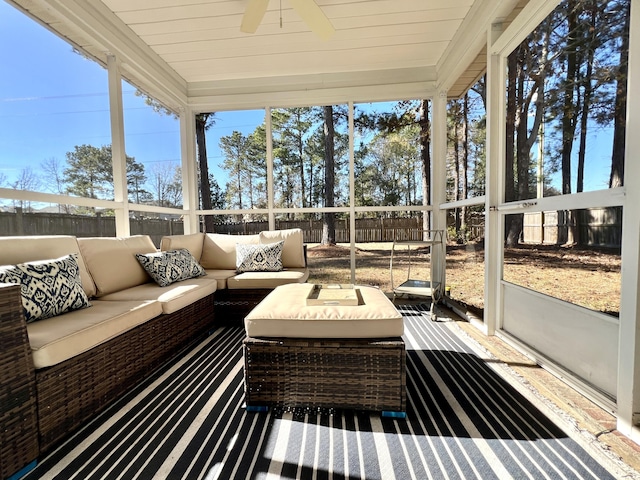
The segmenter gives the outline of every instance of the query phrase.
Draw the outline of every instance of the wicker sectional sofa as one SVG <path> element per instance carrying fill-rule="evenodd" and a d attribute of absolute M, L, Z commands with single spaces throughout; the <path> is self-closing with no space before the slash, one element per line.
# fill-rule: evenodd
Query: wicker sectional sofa
<path fill-rule="evenodd" d="M 206 270 L 206 274 L 161 287 L 153 282 L 134 255 L 159 253 L 148 235 L 122 238 L 78 238 L 71 236 L 0 237 L 0 265 L 13 265 L 52 259 L 75 254 L 82 288 L 92 306 L 27 323 L 19 285 L 3 283 L 0 287 L 0 478 L 6 478 L 28 467 L 42 454 L 50 451 L 73 432 L 130 390 L 189 345 L 221 323 L 239 323 L 238 319 L 273 288 L 278 284 L 307 280 L 307 268 L 287 267 L 304 261 L 301 231 L 275 231 L 253 236 L 234 236 L 214 234 L 199 234 L 164 237 L 160 250 L 187 248 Z M 270 243 L 284 239 L 282 258 L 286 268 L 278 272 L 249 272 L 237 274 L 230 261 L 235 262 L 235 248 L 238 243 Z"/>
<path fill-rule="evenodd" d="M 223 325 L 243 326 L 243 319 L 263 298 L 277 286 L 293 283 L 305 283 L 309 277 L 306 254 L 302 230 L 296 228 L 283 230 L 265 231 L 251 235 L 232 235 L 209 233 L 199 233 L 188 235 L 165 236 L 161 241 L 161 250 L 187 249 L 205 269 L 209 277 L 216 279 L 218 283 L 215 298 L 216 323 Z M 236 248 L 239 243 L 253 245 L 274 243 L 284 241 L 281 257 L 283 269 L 279 271 L 253 271 L 236 273 Z"/>

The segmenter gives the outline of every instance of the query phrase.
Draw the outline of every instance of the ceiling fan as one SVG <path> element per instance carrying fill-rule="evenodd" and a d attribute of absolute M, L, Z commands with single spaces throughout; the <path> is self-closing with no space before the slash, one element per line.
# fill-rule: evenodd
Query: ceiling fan
<path fill-rule="evenodd" d="M 324 40 L 328 40 L 335 31 L 334 27 L 326 16 L 314 0 L 289 0 L 289 2 L 298 13 L 303 20 L 310 28 L 314 33 Z M 240 31 L 247 33 L 255 33 L 263 18 L 268 6 L 269 0 L 250 0 L 243 17 L 241 24 Z"/>

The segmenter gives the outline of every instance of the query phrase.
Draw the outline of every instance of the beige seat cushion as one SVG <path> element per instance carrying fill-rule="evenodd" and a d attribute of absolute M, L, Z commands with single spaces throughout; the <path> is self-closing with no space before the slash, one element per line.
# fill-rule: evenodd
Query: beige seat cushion
<path fill-rule="evenodd" d="M 309 270 L 305 268 L 292 268 L 276 272 L 246 272 L 239 274 L 227 279 L 227 288 L 231 290 L 248 289 L 272 289 L 281 285 L 293 283 L 302 283 L 306 282 L 309 276 Z"/>
<path fill-rule="evenodd" d="M 282 262 L 284 268 L 302 268 L 306 267 L 303 243 L 303 231 L 299 228 L 291 229 L 271 231 L 264 231 L 260 232 L 260 243 L 273 243 L 284 240 L 284 244 L 282 254 Z"/>
<path fill-rule="evenodd" d="M 200 263 L 205 269 L 224 270 L 236 270 L 236 243 L 259 244 L 259 234 L 249 235 L 236 235 L 207 233 L 204 238 L 202 255 L 200 259 Z"/>
<path fill-rule="evenodd" d="M 42 368 L 54 365 L 87 351 L 94 347 L 111 339 L 161 314 L 162 308 L 159 302 L 151 301 L 109 302 L 94 299 L 90 308 L 74 311 L 50 318 L 30 323 L 27 327 L 35 368 Z"/>
<path fill-rule="evenodd" d="M 140 235 L 129 237 L 109 237 L 79 238 L 78 242 L 85 261 L 96 286 L 98 297 L 146 283 L 152 280 L 137 260 L 134 254 L 157 252 L 156 248 L 149 236 Z"/>
<path fill-rule="evenodd" d="M 0 237 L 0 265 L 12 265 L 34 261 L 55 259 L 73 253 L 78 253 L 78 264 L 83 289 L 89 298 L 96 294 L 96 287 L 83 258 L 80 249 L 77 239 L 73 236 L 54 235 L 52 236 L 18 236 Z"/>
<path fill-rule="evenodd" d="M 205 277 L 198 277 L 177 282 L 165 287 L 161 287 L 154 283 L 148 283 L 123 290 L 100 297 L 104 301 L 128 301 L 157 300 L 162 306 L 163 313 L 168 314 L 172 313 L 215 292 L 217 288 L 217 283 L 216 279 Z"/>
<path fill-rule="evenodd" d="M 382 291 L 373 287 L 359 286 L 364 305 L 352 306 L 306 306 L 306 299 L 313 288 L 313 284 L 291 284 L 275 288 L 245 319 L 245 330 L 249 337 L 333 338 L 375 338 L 398 337 L 404 333 L 403 318 L 392 303 Z"/>
<path fill-rule="evenodd" d="M 205 270 L 207 274 L 207 277 L 213 278 L 217 280 L 217 289 L 219 290 L 227 288 L 227 280 L 233 277 L 238 273 L 234 270 L 214 270 L 208 269 L 210 270 Z"/>
<path fill-rule="evenodd" d="M 165 236 L 161 239 L 160 250 L 165 251 L 177 249 L 187 249 L 196 260 L 200 261 L 202 254 L 205 233 L 196 233 L 194 234 Z"/>

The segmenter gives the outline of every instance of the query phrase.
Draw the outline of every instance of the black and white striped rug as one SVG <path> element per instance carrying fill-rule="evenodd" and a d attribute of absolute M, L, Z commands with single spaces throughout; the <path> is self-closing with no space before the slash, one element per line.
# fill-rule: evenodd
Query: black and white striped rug
<path fill-rule="evenodd" d="M 244 332 L 240 329 L 220 329 L 187 355 L 47 457 L 25 478 L 94 479 L 384 479 L 573 479 L 608 479 L 620 475 L 605 468 L 605 456 L 570 437 L 497 373 L 486 365 L 447 323 L 433 323 L 420 307 L 404 307 L 407 356 L 407 419 L 382 418 L 376 413 L 351 412 L 271 411 L 267 413 L 246 413 L 243 407 L 243 366 L 241 344 Z"/>

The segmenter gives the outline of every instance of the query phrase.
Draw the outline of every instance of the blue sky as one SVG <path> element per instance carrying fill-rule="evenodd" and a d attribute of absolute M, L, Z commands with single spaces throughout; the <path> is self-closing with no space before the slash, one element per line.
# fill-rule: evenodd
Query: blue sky
<path fill-rule="evenodd" d="M 0 63 L 3 67 L 3 73 L 0 77 L 0 178 L 3 174 L 9 184 L 16 180 L 22 169 L 29 167 L 37 174 L 43 161 L 54 158 L 64 165 L 66 153 L 72 151 L 76 145 L 88 144 L 96 146 L 111 144 L 109 116 L 107 71 L 100 66 L 73 52 L 71 46 L 3 1 L 0 1 Z M 176 119 L 155 113 L 134 95 L 135 88 L 123 83 L 126 152 L 149 170 L 156 163 L 180 163 L 179 123 Z M 263 111 L 217 113 L 217 128 L 208 135 L 208 153 L 210 167 L 220 178 L 223 174 L 218 166 L 222 159 L 218 146 L 219 137 L 237 130 L 248 133 L 265 120 Z"/>

